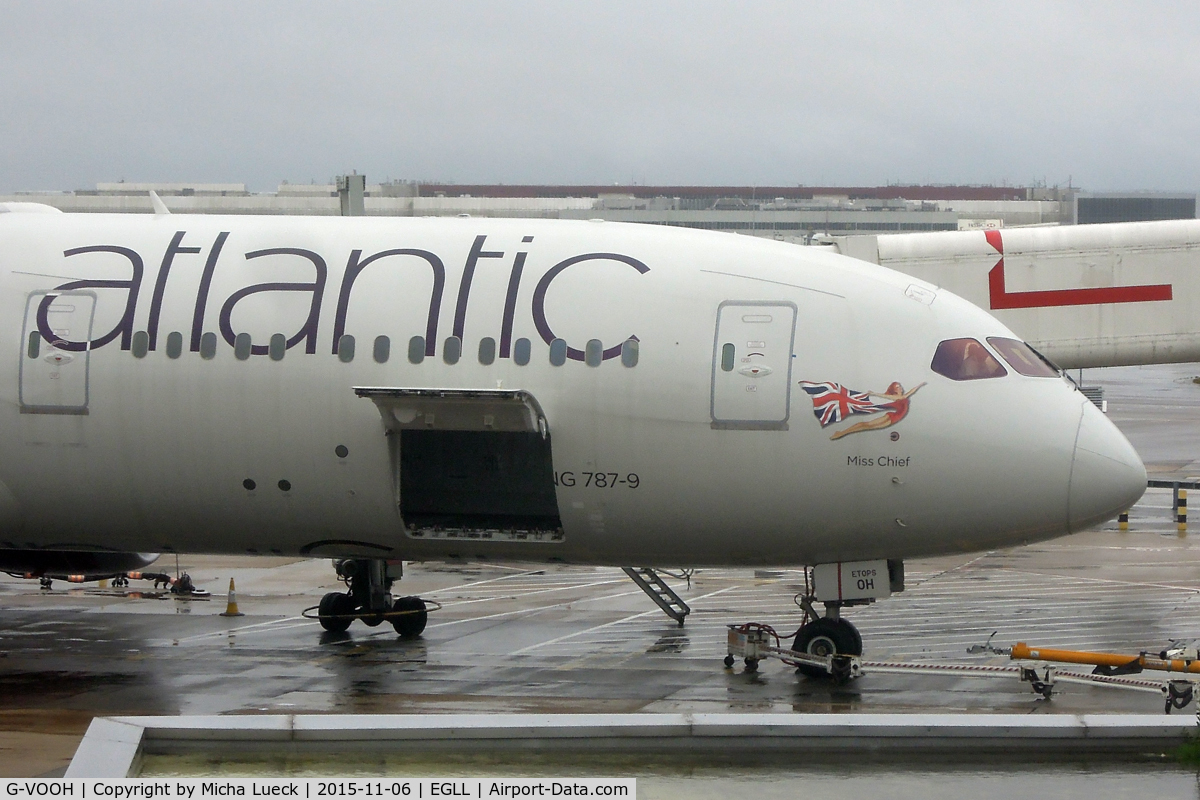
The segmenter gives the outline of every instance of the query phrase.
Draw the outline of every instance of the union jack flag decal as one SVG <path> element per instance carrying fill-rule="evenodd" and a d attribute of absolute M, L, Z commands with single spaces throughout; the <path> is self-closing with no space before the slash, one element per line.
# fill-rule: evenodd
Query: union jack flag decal
<path fill-rule="evenodd" d="M 858 392 L 833 382 L 817 382 L 801 381 L 800 384 L 812 399 L 814 410 L 814 414 L 823 428 L 840 422 L 847 417 L 854 414 L 872 414 L 891 410 L 894 406 L 889 403 L 878 403 L 871 401 L 869 392 Z"/>

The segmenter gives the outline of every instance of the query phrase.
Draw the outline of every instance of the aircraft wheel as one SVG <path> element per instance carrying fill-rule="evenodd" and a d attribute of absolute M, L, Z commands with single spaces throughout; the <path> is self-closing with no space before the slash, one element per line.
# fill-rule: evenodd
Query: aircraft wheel
<path fill-rule="evenodd" d="M 351 616 L 354 612 L 356 607 L 353 599 L 348 593 L 327 593 L 322 599 L 318 608 L 318 616 L 321 626 L 327 631 L 338 633 L 346 631 L 353 620 Z"/>
<path fill-rule="evenodd" d="M 393 605 L 392 612 L 410 612 L 392 618 L 392 623 L 395 630 L 402 638 L 414 638 L 420 635 L 426 627 L 428 615 L 424 601 L 417 597 L 411 596 L 398 598 Z"/>
<path fill-rule="evenodd" d="M 795 638 L 792 651 L 823 657 L 837 654 L 858 656 L 862 654 L 863 645 L 861 636 L 856 628 L 844 619 L 819 618 L 802 627 Z M 821 668 L 802 665 L 797 668 L 799 672 L 809 677 L 824 677 L 828 674 Z"/>

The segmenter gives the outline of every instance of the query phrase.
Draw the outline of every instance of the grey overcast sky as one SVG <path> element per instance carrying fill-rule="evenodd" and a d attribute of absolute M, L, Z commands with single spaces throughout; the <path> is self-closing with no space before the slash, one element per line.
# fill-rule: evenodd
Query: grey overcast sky
<path fill-rule="evenodd" d="M 414 179 L 456 182 L 877 185 L 887 183 L 1049 183 L 1097 189 L 1197 190 L 1200 186 L 1200 3 L 1014 2 L 591 2 L 244 2 L 19 2 L 0 0 L 0 191 L 91 188 L 98 180 L 244 182 L 253 190 L 272 190 L 281 182 L 322 182 L 355 168 L 373 180 Z"/>

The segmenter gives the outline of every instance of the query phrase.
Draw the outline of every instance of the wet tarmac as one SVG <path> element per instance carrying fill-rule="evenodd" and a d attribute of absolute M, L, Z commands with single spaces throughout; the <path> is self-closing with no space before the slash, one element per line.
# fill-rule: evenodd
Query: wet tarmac
<path fill-rule="evenodd" d="M 801 618 L 793 600 L 804 580 L 795 570 L 702 570 L 690 582 L 671 580 L 694 611 L 682 629 L 663 615 L 619 569 L 505 564 L 409 564 L 402 591 L 440 602 L 421 640 L 400 640 L 389 626 L 354 625 L 346 635 L 329 635 L 299 613 L 339 586 L 327 561 L 182 556 L 181 567 L 214 595 L 210 600 L 183 600 L 134 584 L 133 591 L 57 585 L 43 592 L 35 582 L 0 577 L 0 776 L 31 776 L 61 771 L 93 716 L 155 714 L 499 712 L 885 712 L 950 711 L 1025 713 L 1158 712 L 1163 700 L 1154 694 L 1094 686 L 1067 685 L 1048 703 L 1014 679 L 872 673 L 843 687 L 803 679 L 779 662 L 766 662 L 756 674 L 722 668 L 727 624 L 761 620 L 790 635 Z M 1020 549 L 908 562 L 907 592 L 845 613 L 862 631 L 869 659 L 1003 665 L 1005 657 L 966 654 L 995 631 L 995 642 L 1135 652 L 1161 650 L 1172 639 L 1200 639 L 1200 521 L 1195 534 L 1179 537 L 1170 514 L 1170 490 L 1152 490 L 1132 512 L 1130 533 L 1119 533 L 1114 522 L 1099 530 Z M 1131 437 L 1156 478 L 1200 477 L 1200 364 L 1085 371 L 1085 383 L 1106 385 L 1110 416 Z M 242 618 L 223 618 L 225 586 L 235 577 Z M 169 557 L 155 568 L 175 569 Z"/>

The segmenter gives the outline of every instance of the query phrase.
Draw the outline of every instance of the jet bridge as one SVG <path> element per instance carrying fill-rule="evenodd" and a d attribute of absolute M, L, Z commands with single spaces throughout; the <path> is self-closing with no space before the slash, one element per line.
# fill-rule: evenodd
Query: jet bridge
<path fill-rule="evenodd" d="M 1065 368 L 1188 362 L 1200 359 L 1200 271 L 1200 219 L 1042 227 L 1022 227 L 981 231 L 938 232 L 834 237 L 831 246 L 839 253 L 890 268 L 949 290 L 988 311 L 1056 363 Z"/>

